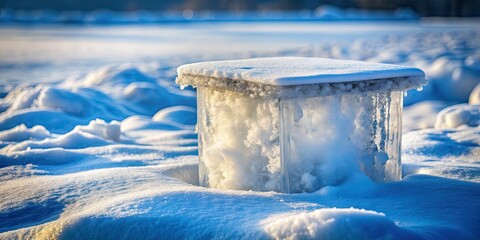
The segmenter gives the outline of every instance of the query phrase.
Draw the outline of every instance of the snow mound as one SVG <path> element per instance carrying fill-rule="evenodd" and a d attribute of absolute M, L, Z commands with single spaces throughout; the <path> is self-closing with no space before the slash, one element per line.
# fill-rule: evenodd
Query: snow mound
<path fill-rule="evenodd" d="M 46 138 L 51 136 L 51 133 L 44 127 L 40 125 L 35 126 L 31 128 L 27 128 L 24 123 L 14 128 L 8 130 L 2 131 L 0 131 L 0 141 L 17 142 L 19 142 L 27 140 L 42 140 Z"/>
<path fill-rule="evenodd" d="M 90 88 L 64 88 L 56 86 L 44 85 L 40 84 L 39 86 L 20 88 L 20 91 L 13 91 L 6 96 L 2 101 L 7 107 L 5 112 L 0 114 L 0 130 L 7 130 L 22 124 L 30 127 L 41 125 L 51 132 L 58 133 L 65 133 L 72 130 L 75 126 L 85 124 L 94 119 L 99 118 L 109 121 L 116 120 L 120 120 L 133 113 L 122 105 L 118 103 L 113 99 L 100 91 Z"/>
<path fill-rule="evenodd" d="M 385 217 L 385 214 L 362 209 L 349 208 L 345 209 L 331 208 L 326 208 L 308 212 L 298 212 L 271 216 L 262 222 L 263 228 L 267 234 L 275 239 L 372 239 L 395 238 L 405 238 L 412 234 L 405 230 L 400 228 L 392 221 Z"/>
<path fill-rule="evenodd" d="M 81 84 L 86 87 L 98 86 L 109 87 L 113 87 L 119 84 L 123 86 L 127 85 L 134 82 L 146 82 L 155 83 L 155 79 L 145 74 L 135 66 L 131 64 L 120 64 L 122 65 L 110 66 L 104 67 L 97 70 L 88 74 L 83 80 Z"/>
<path fill-rule="evenodd" d="M 58 110 L 63 112 L 68 113 L 73 115 L 82 116 L 86 115 L 92 107 L 86 99 L 73 91 L 68 91 L 68 90 L 50 87 L 47 87 L 42 89 L 36 101 L 36 105 L 41 108 L 49 108 Z"/>
<path fill-rule="evenodd" d="M 476 63 L 471 56 L 462 61 L 463 60 L 453 56 L 442 56 L 433 62 L 430 68 L 427 72 L 427 74 L 434 83 L 435 81 L 436 88 L 443 98 L 449 101 L 464 102 L 468 102 L 468 97 L 475 86 L 480 83 L 480 68 L 476 68 Z"/>
<path fill-rule="evenodd" d="M 183 92 L 169 85 L 173 82 L 165 83 L 157 79 L 148 75 L 147 71 L 142 69 L 142 66 L 138 66 L 130 64 L 122 64 L 112 66 L 104 67 L 96 71 L 90 73 L 83 78 L 69 80 L 65 85 L 83 88 L 91 88 L 100 90 L 119 102 L 119 104 L 132 111 L 139 114 L 152 115 L 163 108 L 178 105 L 195 106 L 195 96 L 188 91 Z"/>
<path fill-rule="evenodd" d="M 10 153 L 18 151 L 34 149 L 62 148 L 69 149 L 76 149 L 97 146 L 101 146 L 108 145 L 120 139 L 120 123 L 117 121 L 113 121 L 109 123 L 99 119 L 91 121 L 87 126 L 77 126 L 71 131 L 62 135 L 53 135 L 52 137 L 41 140 L 27 140 L 17 144 L 9 145 L 0 150 L 1 153 Z M 16 129 L 18 135 L 23 131 L 21 127 Z M 16 130 L 14 129 L 9 131 L 12 132 Z"/>
<path fill-rule="evenodd" d="M 434 128 L 437 114 L 443 109 L 451 105 L 451 103 L 443 101 L 428 100 L 426 101 L 419 102 L 409 106 L 404 107 L 403 111 L 402 130 L 405 133 L 413 130 L 429 128 Z"/>
<path fill-rule="evenodd" d="M 41 85 L 35 87 L 29 86 L 20 86 L 10 91 L 6 97 L 0 100 L 7 108 L 7 112 L 13 112 L 13 111 L 31 107 L 33 103 L 38 97 L 43 88 Z"/>
<path fill-rule="evenodd" d="M 477 85 L 472 91 L 470 94 L 468 103 L 473 105 L 476 104 L 480 104 L 480 84 L 477 84 Z"/>
<path fill-rule="evenodd" d="M 152 118 L 152 120 L 156 121 L 171 122 L 175 122 L 187 125 L 193 125 L 195 124 L 197 120 L 196 109 L 188 106 L 175 106 L 173 107 L 169 107 L 161 110 L 155 114 Z"/>
<path fill-rule="evenodd" d="M 92 121 L 86 126 L 78 126 L 72 131 L 76 131 L 88 133 L 101 137 L 106 140 L 119 141 L 120 139 L 121 132 L 120 127 L 120 122 L 116 121 L 111 121 L 110 123 L 106 123 L 104 120 L 98 119 L 96 119 Z"/>
<path fill-rule="evenodd" d="M 436 119 L 435 126 L 436 129 L 449 129 L 461 127 L 476 127 L 480 125 L 480 105 L 458 104 L 459 105 L 454 105 L 444 109 L 438 114 Z"/>
<path fill-rule="evenodd" d="M 150 115 L 160 109 L 170 106 L 176 105 L 175 97 L 171 96 L 172 94 L 164 88 L 156 84 L 147 82 L 134 82 L 127 85 L 123 90 L 123 94 L 122 98 L 127 101 L 131 104 L 132 103 L 145 109 L 152 109 L 149 111 L 144 111 Z"/>
<path fill-rule="evenodd" d="M 19 110 L 28 108 L 47 109 L 52 109 L 79 116 L 85 116 L 92 107 L 86 97 L 87 96 L 82 96 L 81 91 L 75 89 L 69 90 L 40 84 L 34 87 L 28 86 L 19 88 L 12 91 L 2 101 L 9 106 L 6 112 L 13 112 Z"/>

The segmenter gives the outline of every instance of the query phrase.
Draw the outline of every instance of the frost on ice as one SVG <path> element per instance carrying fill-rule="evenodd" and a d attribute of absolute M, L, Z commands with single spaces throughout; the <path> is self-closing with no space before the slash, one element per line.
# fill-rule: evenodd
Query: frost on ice
<path fill-rule="evenodd" d="M 382 182 L 401 179 L 400 158 L 402 91 L 425 85 L 424 73 L 420 69 L 392 65 L 314 58 L 298 58 L 288 57 L 199 63 L 181 66 L 178 70 L 177 84 L 198 86 L 197 94 L 200 170 L 200 184 L 216 188 L 290 192 L 311 192 L 326 186 L 339 185 L 356 172 L 363 172 L 373 180 Z"/>

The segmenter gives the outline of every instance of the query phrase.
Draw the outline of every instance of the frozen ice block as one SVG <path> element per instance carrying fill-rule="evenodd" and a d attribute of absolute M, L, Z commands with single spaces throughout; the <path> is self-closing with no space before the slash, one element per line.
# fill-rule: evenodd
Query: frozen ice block
<path fill-rule="evenodd" d="M 205 62 L 184 65 L 178 68 L 177 83 L 184 86 L 191 85 L 197 88 L 199 155 L 199 178 L 201 186 L 217 188 L 283 192 L 290 193 L 315 191 L 325 186 L 338 185 L 356 173 L 364 174 L 377 182 L 387 182 L 401 179 L 400 149 L 401 139 L 401 120 L 403 91 L 426 85 L 424 72 L 416 68 L 385 64 L 317 58 L 279 57 L 238 60 Z"/>

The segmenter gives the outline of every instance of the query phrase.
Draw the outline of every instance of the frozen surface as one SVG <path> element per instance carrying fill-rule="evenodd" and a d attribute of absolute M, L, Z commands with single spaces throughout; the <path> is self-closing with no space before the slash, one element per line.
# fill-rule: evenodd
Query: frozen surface
<path fill-rule="evenodd" d="M 248 94 L 219 89 L 202 87 L 197 90 L 199 114 L 198 118 L 200 185 L 225 189 L 273 191 L 289 193 L 312 192 L 326 186 L 336 186 L 346 181 L 353 175 L 361 173 L 366 175 L 376 182 L 387 182 L 401 179 L 401 168 L 399 164 L 402 92 L 386 92 L 342 93 L 335 95 L 291 98 L 284 99 L 270 98 L 251 98 Z"/>
<path fill-rule="evenodd" d="M 194 133 L 195 117 L 195 94 L 190 87 L 180 92 L 174 82 L 177 67 L 186 63 L 209 60 L 278 56 L 297 56 L 347 59 L 408 65 L 425 70 L 429 83 L 422 91 L 411 90 L 404 99 L 405 104 L 415 107 L 424 100 L 433 100 L 452 105 L 461 98 L 465 102 L 471 89 L 467 89 L 478 74 L 478 60 L 480 45 L 479 21 L 419 22 L 391 23 L 387 22 L 339 23 L 297 22 L 190 24 L 179 25 L 83 26 L 70 25 L 0 26 L 0 181 L 0 239 L 30 238 L 45 239 L 128 239 L 135 238 L 154 239 L 164 235 L 174 238 L 271 238 L 278 237 L 373 238 L 377 237 L 439 239 L 478 239 L 480 216 L 479 132 L 477 127 L 462 126 L 452 129 L 433 129 L 431 125 L 442 105 L 431 104 L 425 108 L 411 109 L 415 116 L 429 121 L 425 129 L 405 132 L 403 139 L 402 167 L 404 178 L 400 182 L 377 184 L 361 176 L 352 176 L 340 185 L 321 189 L 309 194 L 283 194 L 198 188 L 197 137 Z M 457 84 L 464 77 L 469 78 L 468 85 Z"/>
<path fill-rule="evenodd" d="M 262 58 L 238 60 L 223 61 L 203 62 L 184 65 L 178 68 L 179 81 L 182 85 L 182 79 L 184 75 L 191 75 L 218 78 L 225 78 L 235 80 L 252 82 L 261 84 L 285 86 L 294 85 L 330 83 L 349 82 L 369 80 L 406 77 L 413 77 L 424 78 L 424 72 L 417 68 L 395 65 L 365 62 L 342 60 L 318 58 L 284 57 L 273 58 Z"/>

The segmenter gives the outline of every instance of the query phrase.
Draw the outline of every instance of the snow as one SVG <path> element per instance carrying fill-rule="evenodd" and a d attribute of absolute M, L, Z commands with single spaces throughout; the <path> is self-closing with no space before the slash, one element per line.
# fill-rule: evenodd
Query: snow
<path fill-rule="evenodd" d="M 435 126 L 436 117 L 439 112 L 443 109 L 453 104 L 447 101 L 431 100 L 422 101 L 409 106 L 403 108 L 402 130 L 404 133 L 419 129 L 432 128 Z"/>
<path fill-rule="evenodd" d="M 31 139 L 40 140 L 42 140 L 50 136 L 50 132 L 43 126 L 39 125 L 35 126 L 32 128 L 28 128 L 23 124 L 21 124 L 11 129 L 4 131 L 2 131 L 0 135 L 0 139 L 1 141 L 10 142 L 20 142 Z"/>
<path fill-rule="evenodd" d="M 480 105 L 458 104 L 460 105 L 454 105 L 446 108 L 439 112 L 436 119 L 435 126 L 436 129 L 449 129 L 461 127 L 476 127 L 480 125 Z"/>
<path fill-rule="evenodd" d="M 472 91 L 469 97 L 469 104 L 480 104 L 480 82 Z"/>
<path fill-rule="evenodd" d="M 410 77 L 416 77 L 420 79 L 424 78 L 424 73 L 420 69 L 402 66 L 376 63 L 343 60 L 319 58 L 283 57 L 275 57 L 273 58 L 260 58 L 236 60 L 206 62 L 194 63 L 180 66 L 177 70 L 179 76 L 178 79 L 179 84 L 188 85 L 183 83 L 182 78 L 189 75 L 200 76 L 215 78 L 224 78 L 233 80 L 244 81 L 262 84 L 280 86 L 329 83 L 340 83 L 379 79 Z"/>
<path fill-rule="evenodd" d="M 479 129 L 451 129 L 447 130 L 439 129 L 425 129 L 404 134 L 402 149 L 403 153 L 402 160 L 404 172 L 408 174 L 414 173 L 434 175 L 456 179 L 478 182 L 480 181 L 478 177 L 479 169 L 478 157 L 480 153 Z"/>
<path fill-rule="evenodd" d="M 377 212 L 351 208 L 347 209 L 325 208 L 308 212 L 299 212 L 273 216 L 263 221 L 264 229 L 267 234 L 275 239 L 338 239 L 347 236 L 352 236 L 363 239 L 406 237 L 413 234 L 408 231 L 397 226 L 383 214 Z M 372 229 L 372 225 L 364 223 L 374 223 Z"/>
<path fill-rule="evenodd" d="M 332 238 L 378 237 L 436 239 L 476 239 L 480 234 L 478 227 L 480 212 L 479 134 L 478 127 L 464 125 L 449 129 L 433 129 L 437 111 L 456 103 L 451 100 L 468 98 L 466 86 L 460 83 L 455 95 L 437 91 L 445 84 L 455 88 L 453 73 L 455 68 L 468 69 L 460 78 L 478 67 L 479 40 L 478 21 L 425 19 L 420 22 L 369 22 L 356 23 L 340 22 L 237 22 L 204 24 L 138 25 L 124 26 L 0 25 L 0 190 L 0 239 L 56 238 L 77 239 L 153 239 L 165 236 L 173 238 L 263 238 L 309 236 Z M 421 91 L 411 90 L 403 100 L 414 117 L 428 123 L 415 125 L 413 131 L 405 131 L 402 143 L 402 163 L 403 177 L 402 181 L 379 184 L 362 175 L 351 176 L 340 185 L 325 187 L 312 193 L 288 194 L 207 188 L 199 187 L 197 136 L 194 132 L 196 100 L 194 91 L 190 88 L 180 91 L 174 82 L 177 66 L 191 62 L 272 56 L 296 56 L 347 59 L 414 66 L 424 70 L 430 83 Z M 305 173 L 302 182 L 311 183 L 313 178 Z M 460 111 L 474 114 L 474 110 L 469 107 Z"/>

